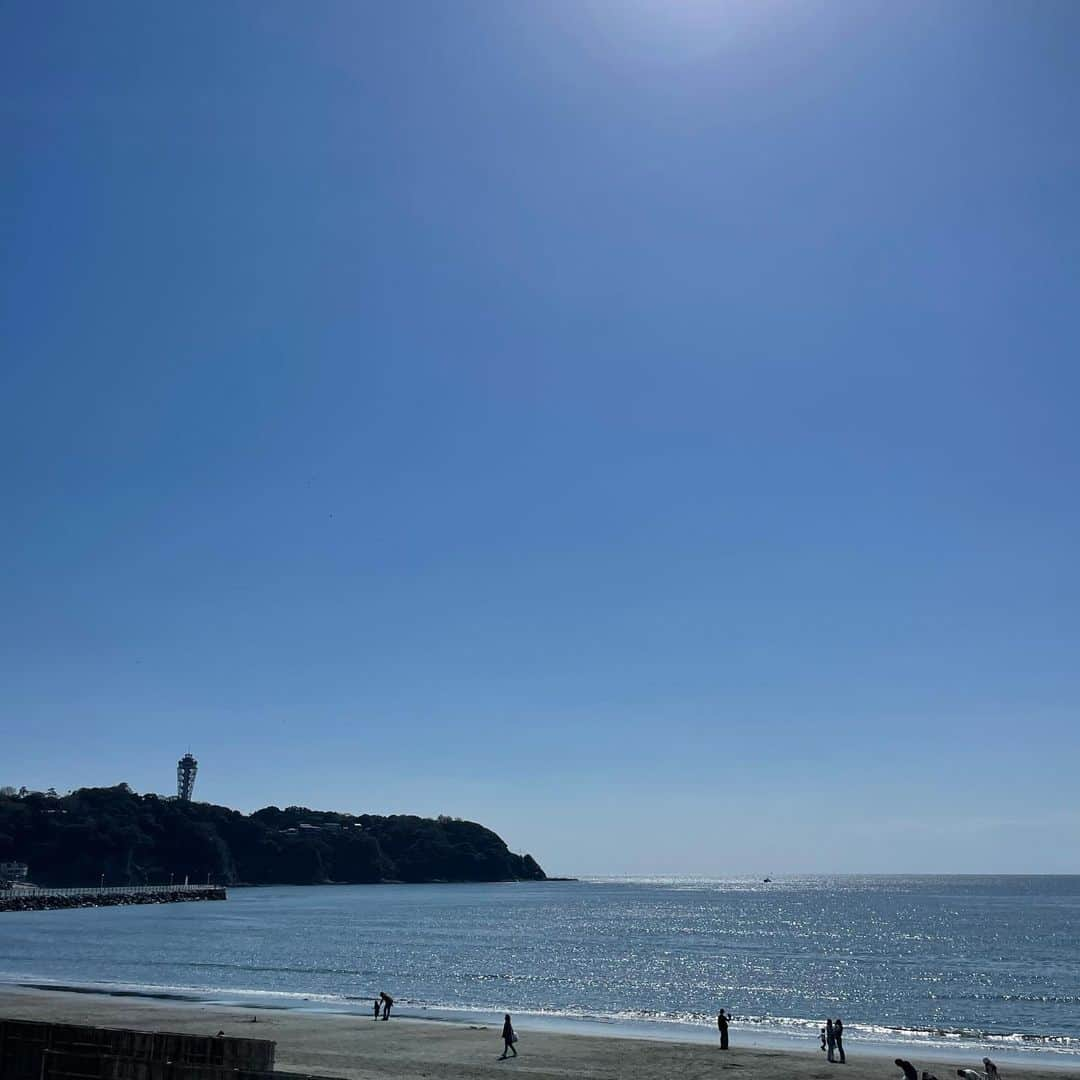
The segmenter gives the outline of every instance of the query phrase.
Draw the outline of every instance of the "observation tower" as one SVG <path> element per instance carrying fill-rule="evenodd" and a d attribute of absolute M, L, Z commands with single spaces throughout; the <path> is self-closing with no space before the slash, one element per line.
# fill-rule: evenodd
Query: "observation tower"
<path fill-rule="evenodd" d="M 197 761 L 189 751 L 178 761 L 177 772 L 177 784 L 178 800 L 187 802 L 191 802 L 198 765 Z"/>

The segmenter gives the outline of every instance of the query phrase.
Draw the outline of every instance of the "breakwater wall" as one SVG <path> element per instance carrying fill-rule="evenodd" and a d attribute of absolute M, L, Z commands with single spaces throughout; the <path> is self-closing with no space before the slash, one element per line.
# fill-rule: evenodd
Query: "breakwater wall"
<path fill-rule="evenodd" d="M 214 1066 L 177 1063 L 169 1061 L 143 1061 L 107 1056 L 95 1057 L 85 1055 L 48 1051 L 43 1056 L 42 1073 L 26 1080 L 336 1080 L 332 1078 L 305 1073 L 256 1071 L 240 1069 L 226 1069 Z"/>
<path fill-rule="evenodd" d="M 30 911 L 155 903 L 169 903 L 228 899 L 224 886 L 208 885 L 150 885 L 146 886 L 122 886 L 98 888 L 16 888 L 0 890 L 0 911 Z"/>
<path fill-rule="evenodd" d="M 235 1079 L 240 1073 L 273 1076 L 275 1042 L 222 1036 L 215 1037 L 0 1018 L 0 1076 L 5 1080 L 40 1080 L 44 1077 L 67 1080 L 202 1080 Z"/>

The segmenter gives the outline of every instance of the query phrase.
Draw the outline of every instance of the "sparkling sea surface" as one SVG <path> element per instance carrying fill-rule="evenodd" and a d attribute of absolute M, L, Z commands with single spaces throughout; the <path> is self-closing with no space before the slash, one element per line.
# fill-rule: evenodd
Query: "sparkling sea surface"
<path fill-rule="evenodd" d="M 666 1038 L 714 1038 L 715 1014 L 721 1005 L 734 1015 L 733 1042 L 814 1047 L 825 1016 L 843 1016 L 849 1054 L 863 1043 L 930 1055 L 1019 1057 L 1080 1068 L 1080 877 L 798 877 L 773 880 L 607 879 L 527 884 L 282 887 L 232 889 L 227 902 L 0 914 L 0 980 L 276 1007 L 366 1012 L 380 989 L 396 997 L 395 1013 L 446 1019 L 496 1019 L 508 1010 L 522 1028 L 560 1026 Z"/>

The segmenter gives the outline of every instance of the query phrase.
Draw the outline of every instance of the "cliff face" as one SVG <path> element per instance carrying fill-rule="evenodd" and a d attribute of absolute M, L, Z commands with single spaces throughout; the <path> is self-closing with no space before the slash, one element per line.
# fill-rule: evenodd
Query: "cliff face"
<path fill-rule="evenodd" d="M 299 807 L 269 807 L 250 815 L 212 804 L 179 802 L 131 792 L 125 784 L 110 788 L 81 789 L 61 798 L 31 793 L 22 797 L 0 796 L 0 860 L 18 859 L 29 864 L 31 878 L 36 884 L 58 886 L 97 885 L 104 873 L 107 885 L 159 883 L 188 878 L 193 882 L 266 884 L 542 880 L 546 875 L 531 856 L 512 854 L 499 836 L 479 824 L 455 819 L 338 814 Z"/>

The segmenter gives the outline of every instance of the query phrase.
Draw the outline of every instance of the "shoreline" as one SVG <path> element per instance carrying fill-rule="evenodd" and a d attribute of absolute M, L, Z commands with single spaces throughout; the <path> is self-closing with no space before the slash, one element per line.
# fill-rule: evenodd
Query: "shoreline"
<path fill-rule="evenodd" d="M 373 1022 L 369 1012 L 225 1003 L 85 988 L 47 988 L 40 984 L 0 984 L 0 1016 L 203 1034 L 224 1030 L 229 1035 L 274 1039 L 278 1043 L 277 1069 L 357 1080 L 380 1080 L 385 1077 L 485 1077 L 492 1069 L 525 1068 L 532 1077 L 617 1077 L 637 1080 L 660 1075 L 713 1076 L 717 1068 L 745 1068 L 746 1075 L 765 1080 L 859 1080 L 900 1074 L 891 1063 L 894 1056 L 909 1057 L 918 1069 L 936 1070 L 943 1080 L 955 1076 L 955 1069 L 981 1067 L 971 1051 L 958 1048 L 956 1054 L 847 1041 L 848 1065 L 829 1064 L 816 1048 L 739 1043 L 744 1032 L 733 1024 L 731 1051 L 718 1050 L 715 1031 L 688 1027 L 688 1032 L 631 1033 L 614 1025 L 515 1014 L 513 1023 L 522 1036 L 519 1061 L 498 1062 L 500 1015 L 422 1015 L 446 1010 L 395 1011 L 390 1023 Z M 1080 1063 L 1053 1060 L 1047 1053 L 1032 1061 L 1001 1053 L 993 1055 L 1004 1070 L 1031 1080 L 1059 1080 L 1067 1076 L 1080 1077 Z"/>
<path fill-rule="evenodd" d="M 313 992 L 101 982 L 79 983 L 9 975 L 0 977 L 0 994 L 5 987 L 24 991 L 195 1006 L 208 1006 L 263 1013 L 368 1018 L 371 993 L 353 996 Z M 957 1061 L 980 1062 L 984 1055 L 1011 1066 L 1052 1069 L 1058 1075 L 1071 1069 L 1080 1077 L 1080 1055 L 1074 1050 L 1057 1048 L 1054 1036 L 988 1035 L 982 1037 L 945 1030 L 919 1030 L 848 1021 L 846 1045 L 858 1045 L 860 1056 L 893 1060 L 897 1057 L 940 1064 Z M 717 1041 L 713 1018 L 551 1012 L 518 1006 L 513 1012 L 518 1029 L 558 1034 L 710 1046 Z M 735 1016 L 733 1030 L 738 1032 L 739 1045 L 745 1049 L 817 1054 L 819 1025 L 800 1020 Z M 399 995 L 393 1013 L 395 1019 L 460 1026 L 489 1024 L 494 1007 L 422 1003 Z"/>

